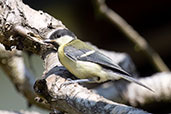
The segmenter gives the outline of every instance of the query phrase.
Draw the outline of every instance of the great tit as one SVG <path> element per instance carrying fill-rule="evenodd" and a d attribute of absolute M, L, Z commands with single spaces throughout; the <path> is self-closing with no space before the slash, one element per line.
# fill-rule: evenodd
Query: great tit
<path fill-rule="evenodd" d="M 98 82 L 96 83 L 104 82 L 108 80 L 113 80 L 124 79 L 128 81 L 133 82 L 146 88 L 149 90 L 153 91 L 153 90 L 144 84 L 140 82 L 136 79 L 130 76 L 131 75 L 124 70 L 117 64 L 113 62 L 110 58 L 100 52 L 89 45 L 78 39 L 77 38 L 72 32 L 67 29 L 59 28 L 51 33 L 48 38 L 50 38 L 43 41 L 47 43 L 53 44 L 56 49 L 58 49 L 58 56 L 59 60 L 63 66 L 79 79 L 77 80 L 70 81 L 71 83 L 78 82 Z"/>

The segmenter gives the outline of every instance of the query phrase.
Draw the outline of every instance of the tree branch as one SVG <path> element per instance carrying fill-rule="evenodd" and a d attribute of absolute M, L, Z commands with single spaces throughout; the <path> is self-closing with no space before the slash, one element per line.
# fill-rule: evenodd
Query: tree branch
<path fill-rule="evenodd" d="M 165 71 L 169 71 L 169 68 L 165 65 L 163 61 L 156 51 L 152 49 L 152 48 L 143 37 L 139 34 L 120 16 L 115 12 L 106 6 L 108 5 L 105 4 L 105 0 L 96 0 L 96 3 L 99 10 L 104 16 L 106 18 L 110 20 L 112 24 L 118 27 L 118 28 L 126 37 L 127 38 L 135 44 L 141 51 L 145 53 L 152 63 L 156 68 L 159 72 Z"/>
<path fill-rule="evenodd" d="M 151 107 L 155 107 L 159 104 L 155 104 L 160 102 L 162 104 L 163 102 L 167 103 L 171 98 L 170 85 L 169 85 L 171 78 L 171 73 L 169 72 L 164 72 L 162 73 L 158 73 L 153 75 L 153 76 L 145 78 L 140 78 L 139 81 L 146 84 L 155 90 L 155 93 L 149 92 L 146 89 L 139 86 L 133 83 L 128 84 L 125 87 L 116 82 L 114 83 L 106 83 L 94 89 L 95 92 L 103 96 L 108 99 L 110 99 L 114 101 L 126 104 L 129 104 L 136 107 L 140 106 L 142 107 L 149 104 L 152 104 Z M 109 93 L 110 91 L 110 95 L 105 93 Z M 121 84 L 123 84 L 122 82 Z"/>

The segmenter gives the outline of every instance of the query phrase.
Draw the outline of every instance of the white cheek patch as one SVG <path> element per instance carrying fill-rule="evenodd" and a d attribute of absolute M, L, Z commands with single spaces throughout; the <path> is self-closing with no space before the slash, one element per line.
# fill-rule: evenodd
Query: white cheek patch
<path fill-rule="evenodd" d="M 61 38 L 56 39 L 56 42 L 60 45 L 66 44 L 73 40 L 74 38 L 70 36 L 64 35 L 66 36 L 62 36 Z"/>
<path fill-rule="evenodd" d="M 55 31 L 65 29 L 64 27 L 59 27 L 55 29 L 53 29 L 49 32 L 48 33 L 45 38 L 47 39 L 50 38 L 50 37 Z"/>
<path fill-rule="evenodd" d="M 96 52 L 94 51 L 96 50 L 92 50 L 92 51 L 87 52 L 79 57 L 82 57 L 80 58 L 88 56 Z"/>

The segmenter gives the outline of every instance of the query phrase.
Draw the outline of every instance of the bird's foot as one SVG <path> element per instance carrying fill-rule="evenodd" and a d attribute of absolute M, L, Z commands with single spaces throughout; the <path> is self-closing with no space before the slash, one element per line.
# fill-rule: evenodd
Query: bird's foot
<path fill-rule="evenodd" d="M 94 83 L 95 82 L 94 78 L 89 78 L 87 79 L 81 79 L 73 80 L 69 79 L 68 81 L 63 83 L 62 85 L 61 83 L 61 87 L 71 84 L 76 83 L 88 83 L 86 82 L 90 83 Z"/>

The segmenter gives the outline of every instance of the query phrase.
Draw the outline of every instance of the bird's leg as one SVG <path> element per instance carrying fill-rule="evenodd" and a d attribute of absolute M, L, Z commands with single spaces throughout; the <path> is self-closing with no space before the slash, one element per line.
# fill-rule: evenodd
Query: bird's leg
<path fill-rule="evenodd" d="M 95 83 L 96 82 L 96 78 L 94 77 L 92 78 L 84 79 L 70 80 L 66 82 L 65 82 L 60 86 L 63 86 L 75 83 L 86 83 L 84 82 L 88 83 L 86 82 L 91 83 Z"/>

